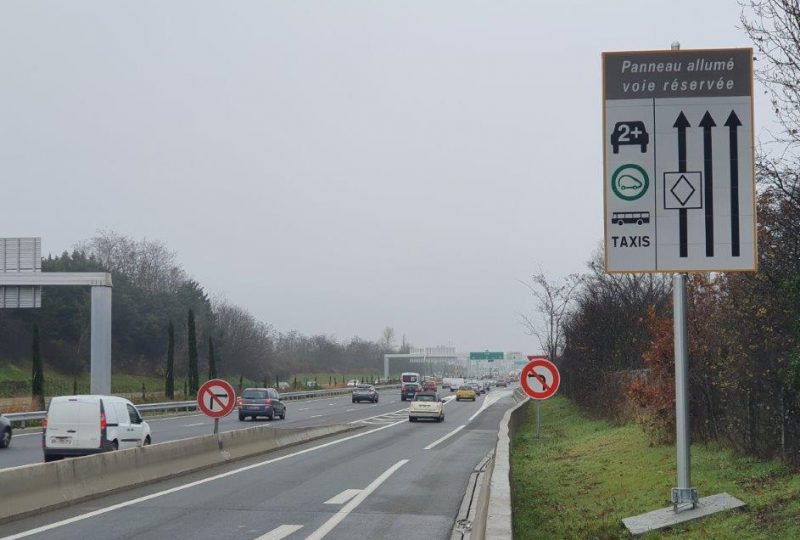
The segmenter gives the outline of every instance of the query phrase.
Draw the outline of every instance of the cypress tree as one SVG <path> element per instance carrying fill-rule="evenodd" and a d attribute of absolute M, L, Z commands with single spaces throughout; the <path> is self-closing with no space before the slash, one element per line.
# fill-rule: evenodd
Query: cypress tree
<path fill-rule="evenodd" d="M 188 310 L 188 353 L 189 391 L 190 395 L 195 396 L 199 389 L 198 353 L 197 344 L 195 321 L 193 310 Z"/>
<path fill-rule="evenodd" d="M 32 334 L 32 398 L 36 408 L 43 410 L 45 405 L 44 396 L 44 381 L 43 364 L 41 354 L 39 329 L 38 324 L 34 323 Z"/>
<path fill-rule="evenodd" d="M 174 338 L 174 326 L 171 320 L 168 326 L 168 340 L 167 361 L 165 387 L 165 394 L 167 399 L 174 400 L 175 387 L 174 384 L 174 351 L 175 347 Z"/>
<path fill-rule="evenodd" d="M 214 353 L 214 346 L 212 337 L 209 337 L 209 350 L 208 354 L 209 372 L 208 379 L 213 379 L 217 378 L 217 371 L 215 358 Z"/>

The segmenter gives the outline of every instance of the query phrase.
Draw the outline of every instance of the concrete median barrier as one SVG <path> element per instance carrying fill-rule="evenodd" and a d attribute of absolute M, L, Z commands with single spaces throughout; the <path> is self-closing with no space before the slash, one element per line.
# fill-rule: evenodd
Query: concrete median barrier
<path fill-rule="evenodd" d="M 213 466 L 317 439 L 363 428 L 363 426 L 344 425 L 301 428 L 276 428 L 262 426 L 222 433 L 218 441 L 217 436 L 211 435 L 167 442 L 144 447 L 0 470 L 0 523 L 116 491 L 146 484 Z"/>

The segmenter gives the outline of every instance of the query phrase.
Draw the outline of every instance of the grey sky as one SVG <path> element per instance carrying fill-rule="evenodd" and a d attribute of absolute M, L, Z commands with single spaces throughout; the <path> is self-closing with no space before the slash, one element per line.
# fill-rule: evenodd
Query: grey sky
<path fill-rule="evenodd" d="M 536 352 L 539 346 L 519 325 L 519 313 L 534 307 L 519 281 L 541 266 L 553 278 L 581 270 L 602 239 L 601 51 L 667 48 L 675 38 L 686 48 L 751 46 L 738 24 L 739 8 L 735 1 L 518 2 L 498 1 L 154 2 L 0 2 L 0 174 L 4 187 L 2 236 L 42 236 L 44 252 L 58 253 L 103 228 L 137 238 L 159 239 L 178 252 L 180 263 L 212 294 L 222 294 L 278 329 L 376 339 L 385 325 L 419 345 L 453 344 L 461 350 L 497 349 Z M 764 126 L 769 112 L 762 97 L 756 104 L 756 126 Z"/>

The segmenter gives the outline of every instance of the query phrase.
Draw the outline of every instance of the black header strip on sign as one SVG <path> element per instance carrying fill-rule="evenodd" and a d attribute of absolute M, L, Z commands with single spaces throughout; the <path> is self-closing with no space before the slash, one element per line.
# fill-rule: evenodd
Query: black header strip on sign
<path fill-rule="evenodd" d="M 716 124 L 707 110 L 699 125 L 703 128 L 704 154 L 704 191 L 705 231 L 706 253 L 706 257 L 714 257 L 714 252 L 713 187 L 713 162 L 712 139 L 712 129 Z"/>
<path fill-rule="evenodd" d="M 678 164 L 679 172 L 686 172 L 687 168 L 686 129 L 690 125 L 684 113 L 681 111 L 673 126 L 678 129 Z M 688 257 L 688 221 L 686 208 L 679 208 L 679 257 Z"/>
<path fill-rule="evenodd" d="M 729 127 L 729 134 L 730 144 L 729 148 L 730 156 L 730 190 L 731 230 L 731 255 L 734 257 L 740 257 L 740 251 L 739 216 L 738 173 L 738 127 L 742 125 L 740 120 L 733 109 L 724 125 Z"/>

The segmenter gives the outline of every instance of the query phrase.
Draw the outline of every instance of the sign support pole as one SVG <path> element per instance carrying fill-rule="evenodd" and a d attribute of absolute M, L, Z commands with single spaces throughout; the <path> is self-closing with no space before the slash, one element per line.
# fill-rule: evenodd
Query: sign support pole
<path fill-rule="evenodd" d="M 671 498 L 673 505 L 673 509 L 676 513 L 684 506 L 689 504 L 691 508 L 695 508 L 698 501 L 698 492 L 691 484 L 690 439 L 689 418 L 688 413 L 689 407 L 688 384 L 688 341 L 687 318 L 687 274 L 674 274 L 673 281 L 674 326 L 676 414 L 677 481 L 679 486 L 672 489 Z"/>
<path fill-rule="evenodd" d="M 536 438 L 540 437 L 541 415 L 541 402 L 540 400 L 536 400 Z"/>

